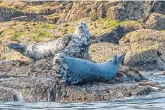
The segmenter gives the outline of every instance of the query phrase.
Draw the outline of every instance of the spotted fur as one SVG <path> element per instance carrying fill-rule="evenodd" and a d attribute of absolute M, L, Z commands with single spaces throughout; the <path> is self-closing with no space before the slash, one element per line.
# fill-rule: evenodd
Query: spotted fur
<path fill-rule="evenodd" d="M 116 56 L 118 55 L 115 55 L 112 61 L 110 61 L 99 63 L 95 63 L 88 60 L 77 58 L 70 57 L 65 55 L 64 53 L 59 53 L 57 54 L 56 54 L 53 60 L 53 69 L 56 71 L 57 75 L 61 77 L 62 78 L 62 82 L 64 82 L 68 84 L 75 84 L 87 82 L 94 81 L 108 81 L 112 79 L 116 74 L 118 70 L 119 66 L 121 63 L 125 55 L 123 55 L 119 57 Z"/>
<path fill-rule="evenodd" d="M 56 39 L 52 41 L 47 42 L 43 42 L 31 44 L 26 44 L 12 43 L 8 44 L 8 46 L 9 48 L 19 52 L 25 56 L 26 56 L 32 59 L 37 60 L 52 56 L 53 57 L 56 53 L 63 52 L 68 55 L 73 57 L 80 58 L 85 58 L 88 54 L 89 47 L 90 43 L 90 36 L 87 24 L 83 22 L 79 22 L 76 27 L 76 28 L 75 32 L 71 35 L 66 36 L 61 38 Z"/>

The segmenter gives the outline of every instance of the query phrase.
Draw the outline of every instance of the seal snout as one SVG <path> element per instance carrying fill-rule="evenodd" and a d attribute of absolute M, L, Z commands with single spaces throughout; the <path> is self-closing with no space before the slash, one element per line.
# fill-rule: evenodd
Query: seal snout
<path fill-rule="evenodd" d="M 55 59 L 55 63 L 59 64 L 60 62 L 60 60 L 59 59 Z"/>
<path fill-rule="evenodd" d="M 80 30 L 81 29 L 87 28 L 87 24 L 85 22 L 81 21 L 79 22 L 78 22 L 77 26 Z"/>
<path fill-rule="evenodd" d="M 56 64 L 61 64 L 64 58 L 64 54 L 62 53 L 58 53 L 54 56 L 53 63 Z"/>

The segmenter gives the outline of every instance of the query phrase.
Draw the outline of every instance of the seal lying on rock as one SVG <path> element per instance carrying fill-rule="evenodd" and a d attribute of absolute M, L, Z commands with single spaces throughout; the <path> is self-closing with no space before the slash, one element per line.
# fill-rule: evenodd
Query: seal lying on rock
<path fill-rule="evenodd" d="M 11 43 L 7 45 L 9 48 L 19 52 L 25 56 L 26 56 L 34 60 L 38 60 L 44 58 L 52 56 L 54 56 L 55 53 L 62 50 L 63 49 L 67 46 L 71 39 L 71 37 L 69 36 L 64 36 L 66 37 L 59 38 L 55 40 L 47 42 L 43 42 L 31 44 L 14 43 Z"/>
<path fill-rule="evenodd" d="M 28 57 L 35 60 L 44 59 L 42 58 L 50 57 L 59 52 L 63 52 L 68 55 L 71 56 L 79 58 L 85 58 L 88 52 L 90 41 L 90 37 L 88 28 L 87 24 L 83 22 L 79 22 L 76 27 L 76 28 L 75 32 L 71 35 L 66 36 L 61 38 L 56 39 L 52 41 L 47 42 L 43 42 L 31 44 L 26 44 L 12 43 L 8 44 L 8 47 L 11 49 L 15 50 Z"/>
<path fill-rule="evenodd" d="M 69 84 L 75 84 L 87 82 L 92 81 L 108 81 L 112 79 L 116 74 L 118 70 L 119 66 L 123 59 L 125 55 L 124 53 L 122 56 L 117 57 L 117 55 L 114 56 L 112 61 L 109 61 L 101 63 L 95 63 L 88 60 L 81 59 L 77 58 L 69 57 L 62 53 L 57 53 L 59 54 L 56 54 L 53 60 L 53 68 L 58 76 L 62 77 L 61 83 L 62 82 Z"/>

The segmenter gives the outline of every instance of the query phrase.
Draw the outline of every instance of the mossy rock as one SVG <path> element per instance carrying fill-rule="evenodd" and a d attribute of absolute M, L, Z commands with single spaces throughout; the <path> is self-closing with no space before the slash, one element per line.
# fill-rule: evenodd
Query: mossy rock
<path fill-rule="evenodd" d="M 127 34 L 119 41 L 122 51 L 126 51 L 127 53 L 125 59 L 126 66 L 127 65 L 132 67 L 136 67 L 139 69 L 144 70 L 148 70 L 158 69 L 160 70 L 165 68 L 163 67 L 165 63 L 163 59 L 165 59 L 164 57 L 165 55 L 165 48 L 164 43 L 165 45 L 164 39 L 165 41 L 164 35 L 165 37 L 165 32 L 153 30 L 145 29 L 139 29 L 141 30 L 134 31 Z"/>
<path fill-rule="evenodd" d="M 109 19 L 114 20 L 124 20 L 126 16 L 125 13 L 125 9 L 122 7 L 115 6 L 113 7 L 108 8 L 106 15 Z"/>

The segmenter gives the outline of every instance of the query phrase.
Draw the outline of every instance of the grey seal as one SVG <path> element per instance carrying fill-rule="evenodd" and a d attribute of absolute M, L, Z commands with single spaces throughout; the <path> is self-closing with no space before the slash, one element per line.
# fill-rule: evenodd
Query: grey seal
<path fill-rule="evenodd" d="M 95 63 L 91 61 L 83 59 L 78 58 L 74 58 L 66 55 L 63 53 L 59 53 L 55 55 L 52 63 L 54 71 L 56 72 L 57 76 L 62 78 L 61 81 L 62 82 L 68 84 L 75 84 L 84 83 L 92 81 L 102 81 L 104 82 L 109 81 L 115 76 L 118 71 L 119 66 L 121 63 L 125 55 L 125 54 L 122 55 L 118 57 L 119 56 L 115 55 L 114 56 L 112 61 L 108 61 L 100 63 Z"/>
<path fill-rule="evenodd" d="M 54 56 L 55 53 L 62 50 L 62 49 L 66 48 L 66 47 L 70 41 L 71 39 L 71 37 L 70 36 L 67 36 L 60 38 L 47 42 L 42 42 L 31 44 L 15 43 L 11 43 L 7 45 L 10 49 L 20 52 L 21 54 L 34 60 L 39 60 L 47 57 Z"/>
<path fill-rule="evenodd" d="M 90 43 L 90 36 L 88 27 L 86 23 L 81 21 L 82 22 L 78 22 L 76 28 L 75 32 L 71 35 L 66 35 L 68 36 L 63 37 L 50 41 L 46 42 L 42 42 L 30 44 L 15 43 L 11 43 L 7 45 L 9 48 L 19 52 L 25 56 L 26 56 L 34 60 L 39 60 L 48 57 L 53 57 L 56 53 L 63 52 L 68 55 L 73 57 L 80 58 L 85 58 L 88 56 L 88 52 Z"/>

